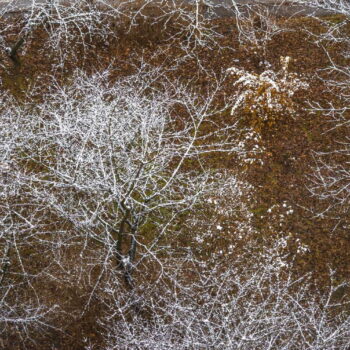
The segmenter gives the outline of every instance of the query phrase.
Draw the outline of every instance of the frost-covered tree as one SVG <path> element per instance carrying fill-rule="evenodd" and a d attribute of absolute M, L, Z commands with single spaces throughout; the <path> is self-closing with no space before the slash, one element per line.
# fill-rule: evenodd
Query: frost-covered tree
<path fill-rule="evenodd" d="M 101 39 L 103 43 L 120 32 L 128 33 L 143 22 L 148 22 L 150 26 L 158 26 L 159 30 L 165 33 L 169 32 L 168 40 L 181 38 L 182 46 L 186 51 L 191 48 L 215 43 L 218 36 L 210 20 L 215 17 L 215 10 L 218 6 L 209 1 L 199 0 L 147 0 L 143 1 L 135 0 L 120 0 L 116 1 L 106 0 L 75 0 L 71 1 L 55 0 L 34 0 L 22 3 L 15 1 L 6 3 L 0 7 L 0 16 L 3 20 L 0 30 L 0 47 L 5 55 L 15 64 L 19 66 L 21 53 L 25 51 L 31 41 L 41 40 L 43 44 L 42 48 L 38 55 L 54 54 L 60 66 L 68 60 L 77 59 L 82 60 L 86 53 L 94 54 L 94 49 Z"/>
<path fill-rule="evenodd" d="M 285 31 L 278 23 L 277 17 L 270 8 L 262 4 L 252 2 L 245 5 L 237 5 L 236 1 L 232 0 L 232 7 L 233 13 L 236 19 L 236 24 L 238 31 L 238 37 L 241 44 L 244 45 L 249 52 L 260 56 L 260 60 L 266 65 L 265 61 L 267 53 L 267 46 L 273 37 L 284 31 Z"/>
<path fill-rule="evenodd" d="M 42 30 L 47 36 L 44 41 L 42 35 L 40 39 L 43 43 L 42 52 L 37 54 L 48 54 L 49 50 L 53 50 L 60 59 L 61 62 L 65 61 L 67 57 L 82 55 L 81 50 L 85 50 L 92 45 L 94 45 L 94 40 L 99 37 L 104 37 L 110 33 L 109 26 L 105 20 L 111 15 L 117 22 L 120 14 L 119 8 L 122 4 L 119 2 L 115 2 L 113 7 L 104 1 L 76 0 L 71 1 L 51 0 L 35 0 L 22 3 L 15 1 L 8 2 L 0 8 L 0 14 L 3 18 L 2 31 L 2 47 L 7 55 L 15 65 L 19 65 L 21 51 L 25 50 L 31 40 L 38 40 L 36 30 Z M 78 46 L 80 51 L 76 53 Z"/>
<path fill-rule="evenodd" d="M 4 348 L 10 338 L 14 343 L 18 333 L 22 339 L 31 339 L 31 330 L 36 329 L 41 331 L 48 328 L 48 320 L 56 309 L 56 305 L 49 305 L 41 298 L 37 281 L 40 277 L 42 270 L 33 268 L 33 259 L 38 259 L 38 249 L 42 255 L 44 245 L 35 236 L 39 228 L 45 230 L 42 216 L 44 207 L 35 200 L 24 180 L 25 174 L 20 171 L 12 157 L 16 149 L 21 147 L 19 141 L 21 133 L 19 126 L 21 122 L 21 115 L 17 113 L 15 108 L 12 108 L 14 101 L 5 94 L 1 97 L 0 160 L 0 286 L 0 345 Z"/>
<path fill-rule="evenodd" d="M 344 0 L 292 0 L 293 3 L 305 5 L 309 7 L 313 7 L 316 9 L 321 9 L 329 11 L 335 13 L 347 15 L 348 14 L 350 10 L 350 6 L 348 1 Z"/>
<path fill-rule="evenodd" d="M 326 213 L 336 219 L 338 225 L 342 226 L 347 227 L 350 198 L 350 175 L 349 161 L 350 151 L 349 128 L 349 105 L 350 71 L 347 63 L 350 53 L 350 41 L 347 33 L 350 16 L 350 9 L 348 1 L 336 0 L 329 0 L 321 1 L 316 0 L 308 2 L 309 6 L 328 11 L 339 16 L 338 21 L 333 21 L 328 18 L 316 18 L 323 27 L 323 32 L 310 36 L 324 49 L 328 56 L 329 66 L 320 73 L 321 83 L 326 85 L 331 98 L 329 101 L 310 102 L 313 113 L 322 114 L 327 125 L 325 136 L 332 140 L 332 144 L 326 148 L 315 153 L 315 164 L 309 187 L 311 193 L 325 204 L 318 214 L 322 215 Z M 336 57 L 331 49 L 333 45 L 337 46 Z"/>
<path fill-rule="evenodd" d="M 13 163 L 18 172 L 19 181 L 24 183 L 29 194 L 59 221 L 83 240 L 102 246 L 106 253 L 100 257 L 101 262 L 115 258 L 117 268 L 122 271 L 127 285 L 133 288 L 132 272 L 138 260 L 137 256 L 140 251 L 151 254 L 152 248 L 165 235 L 175 219 L 183 212 L 194 207 L 203 194 L 212 189 L 216 173 L 205 168 L 205 160 L 201 158 L 209 153 L 239 151 L 235 143 L 235 123 L 215 128 L 215 116 L 221 111 L 214 108 L 215 90 L 204 98 L 175 83 L 171 84 L 161 79 L 159 72 L 141 72 L 112 84 L 108 83 L 105 75 L 99 75 L 89 78 L 80 73 L 76 75 L 72 84 L 62 88 L 58 87 L 47 95 L 44 102 L 34 107 L 30 104 L 19 108 L 17 112 L 22 117 L 12 132 L 15 146 L 4 155 Z"/>
<path fill-rule="evenodd" d="M 116 287 L 110 286 L 106 291 L 109 297 L 113 296 L 109 309 L 109 315 L 101 320 L 102 324 L 106 331 L 107 349 L 212 349 L 265 349 L 346 350 L 349 345 L 349 315 L 345 310 L 346 304 L 340 301 L 337 294 L 345 285 L 335 285 L 332 280 L 324 293 L 313 293 L 308 275 L 296 280 L 279 266 L 276 252 L 260 248 L 260 253 L 253 255 L 219 259 L 215 256 L 204 261 L 198 260 L 191 254 L 183 254 L 164 263 L 163 276 L 144 292 L 140 290 L 133 298 L 121 294 Z"/>

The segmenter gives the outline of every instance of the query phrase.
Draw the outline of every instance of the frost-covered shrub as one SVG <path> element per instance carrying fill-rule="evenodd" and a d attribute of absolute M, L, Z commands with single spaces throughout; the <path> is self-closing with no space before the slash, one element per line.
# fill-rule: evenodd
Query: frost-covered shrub
<path fill-rule="evenodd" d="M 245 113 L 250 114 L 253 118 L 253 124 L 260 126 L 262 121 L 273 123 L 283 115 L 292 115 L 295 111 L 295 104 L 292 98 L 298 90 L 307 88 L 308 84 L 299 78 L 298 74 L 289 72 L 287 68 L 292 58 L 288 57 L 281 57 L 281 69 L 277 72 L 270 70 L 266 70 L 260 74 L 247 72 L 246 70 L 233 67 L 228 70 L 236 80 L 233 85 L 237 88 L 236 95 L 237 99 L 231 110 L 232 115 L 239 110 Z"/>

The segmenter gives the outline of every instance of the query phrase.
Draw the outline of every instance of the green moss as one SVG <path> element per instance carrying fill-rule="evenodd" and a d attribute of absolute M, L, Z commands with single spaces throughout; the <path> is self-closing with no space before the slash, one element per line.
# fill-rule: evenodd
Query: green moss
<path fill-rule="evenodd" d="M 20 71 L 18 67 L 15 67 L 10 70 L 6 72 L 1 76 L 2 84 L 5 90 L 6 90 L 17 99 L 20 100 L 24 97 L 29 88 L 30 84 L 31 83 L 29 78 L 27 77 L 22 73 Z"/>
<path fill-rule="evenodd" d="M 344 22 L 345 20 L 346 22 L 346 16 L 338 14 L 334 15 L 332 15 L 323 17 L 323 19 L 324 19 L 330 23 L 336 25 Z"/>
<path fill-rule="evenodd" d="M 310 143 L 311 143 L 314 139 L 313 133 L 311 132 L 307 126 L 303 125 L 301 125 L 301 127 L 303 131 L 304 132 L 307 139 Z"/>
<path fill-rule="evenodd" d="M 251 209 L 251 213 L 255 215 L 256 217 L 260 217 L 266 214 L 267 212 L 267 208 L 264 204 L 263 206 L 256 207 Z"/>

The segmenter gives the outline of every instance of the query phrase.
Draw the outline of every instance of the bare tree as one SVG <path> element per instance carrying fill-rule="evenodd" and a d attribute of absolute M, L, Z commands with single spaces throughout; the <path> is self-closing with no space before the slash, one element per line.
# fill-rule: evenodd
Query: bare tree
<path fill-rule="evenodd" d="M 322 210 L 316 214 L 321 215 L 327 214 L 337 219 L 337 226 L 341 223 L 347 225 L 347 219 L 349 211 L 349 188 L 350 184 L 349 169 L 349 157 L 350 153 L 349 142 L 349 100 L 350 74 L 349 67 L 343 63 L 348 59 L 350 51 L 350 42 L 347 33 L 347 28 L 350 16 L 349 2 L 338 0 L 315 1 L 309 1 L 307 5 L 320 9 L 327 10 L 342 16 L 340 20 L 335 23 L 327 19 L 317 18 L 325 30 L 320 34 L 311 34 L 313 39 L 325 50 L 329 60 L 329 66 L 320 73 L 319 78 L 327 87 L 332 98 L 329 102 L 322 101 L 310 104 L 313 112 L 323 115 L 325 121 L 328 125 L 325 135 L 332 140 L 332 145 L 325 149 L 315 153 L 315 163 L 314 172 L 309 187 L 311 193 L 325 204 Z M 329 49 L 335 44 L 338 48 L 336 58 Z"/>
<path fill-rule="evenodd" d="M 3 30 L 0 44 L 4 51 L 14 64 L 19 65 L 20 61 L 20 51 L 25 49 L 27 44 L 31 39 L 36 40 L 35 29 L 43 30 L 47 35 L 41 54 L 46 55 L 51 49 L 59 59 L 59 65 L 75 56 L 82 59 L 84 53 L 89 49 L 93 54 L 97 39 L 102 39 L 105 43 L 107 37 L 116 35 L 116 31 L 110 27 L 116 27 L 125 28 L 128 32 L 138 25 L 140 21 L 149 21 L 151 26 L 161 24 L 161 30 L 165 32 L 169 29 L 169 34 L 176 27 L 175 33 L 171 34 L 168 40 L 181 38 L 181 42 L 185 50 L 199 46 L 214 45 L 219 35 L 211 23 L 216 6 L 209 1 L 197 0 L 180 1 L 176 0 L 148 0 L 144 1 L 134 0 L 111 1 L 107 0 L 76 0 L 72 1 L 52 0 L 33 0 L 24 5 L 19 5 L 16 1 L 8 3 L 0 8 L 0 15 L 6 24 Z M 13 39 L 13 31 L 18 32 Z"/>
<path fill-rule="evenodd" d="M 94 39 L 98 37 L 104 37 L 111 33 L 105 19 L 111 14 L 118 21 L 117 14 L 120 14 L 119 9 L 120 4 L 118 1 L 114 7 L 106 6 L 106 1 L 73 0 L 68 2 L 59 0 L 33 0 L 23 5 L 19 4 L 15 1 L 7 3 L 6 5 L 1 7 L 1 14 L 4 19 L 4 23 L 8 24 L 7 29 L 4 34 L 9 34 L 11 28 L 17 32 L 15 39 L 10 41 L 3 35 L 2 37 L 7 55 L 17 66 L 20 63 L 19 54 L 21 50 L 25 49 L 25 45 L 30 39 L 37 40 L 33 36 L 37 28 L 47 33 L 47 38 L 43 50 L 43 54 L 47 53 L 49 49 L 55 50 L 61 62 L 74 53 L 73 49 L 80 46 L 84 49 L 93 44 Z"/>
<path fill-rule="evenodd" d="M 301 4 L 309 7 L 313 7 L 316 9 L 322 9 L 330 11 L 334 13 L 338 13 L 346 15 L 350 12 L 350 7 L 348 1 L 344 0 L 310 0 L 312 1 L 304 0 L 293 0 L 292 2 L 297 4 Z"/>
<path fill-rule="evenodd" d="M 42 51 L 38 54 L 45 55 L 52 51 L 60 66 L 68 60 L 76 59 L 82 60 L 87 52 L 93 53 L 99 39 L 106 43 L 108 38 L 118 35 L 115 27 L 128 31 L 138 26 L 140 21 L 148 21 L 150 26 L 158 26 L 159 30 L 167 34 L 165 39 L 169 42 L 175 40 L 188 53 L 199 47 L 218 47 L 219 34 L 213 20 L 222 15 L 221 11 L 225 11 L 226 15 L 236 16 L 236 24 L 240 34 L 240 41 L 260 53 L 266 54 L 266 46 L 273 36 L 282 31 L 273 16 L 265 7 L 251 6 L 238 6 L 235 1 L 220 3 L 204 0 L 148 0 L 144 1 L 132 0 L 113 1 L 103 0 L 76 0 L 67 2 L 60 0 L 35 0 L 21 7 L 15 2 L 9 3 L 0 9 L 0 13 L 5 22 L 1 43 L 4 51 L 16 66 L 20 64 L 20 52 L 26 49 L 30 40 L 36 40 L 37 29 L 46 33 L 46 37 L 43 42 Z"/>
<path fill-rule="evenodd" d="M 282 28 L 279 24 L 276 16 L 271 9 L 262 4 L 249 4 L 239 7 L 234 0 L 232 0 L 234 12 L 236 19 L 236 25 L 238 30 L 240 43 L 246 47 L 250 52 L 260 56 L 260 60 L 263 64 L 264 67 L 268 66 L 268 62 L 265 62 L 267 53 L 267 46 L 273 37 L 286 30 Z"/>
<path fill-rule="evenodd" d="M 21 147 L 19 139 L 21 134 L 18 127 L 21 117 L 11 106 L 14 101 L 8 96 L 4 94 L 1 99 L 0 162 L 0 250 L 0 332 L 1 346 L 5 346 L 3 340 L 7 344 L 8 339 L 13 339 L 19 334 L 24 339 L 31 339 L 33 329 L 45 330 L 50 327 L 48 321 L 56 307 L 55 305 L 46 305 L 40 295 L 36 281 L 42 271 L 35 270 L 28 260 L 33 259 L 36 254 L 36 249 L 40 249 L 40 243 L 36 248 L 34 242 L 39 243 L 35 238 L 38 227 L 42 227 L 41 205 L 34 200 L 21 178 L 22 174 L 12 157 L 17 147 Z"/>
<path fill-rule="evenodd" d="M 345 310 L 340 310 L 348 304 L 338 299 L 337 294 L 345 285 L 335 285 L 331 278 L 329 287 L 323 294 L 311 292 L 312 288 L 308 275 L 296 280 L 277 264 L 278 257 L 274 251 L 268 250 L 260 251 L 261 255 L 257 254 L 245 260 L 244 254 L 231 260 L 224 256 L 221 260 L 216 257 L 205 261 L 198 260 L 192 255 L 187 253 L 164 262 L 164 270 L 162 279 L 158 279 L 155 285 L 139 293 L 138 303 L 142 312 L 135 313 L 130 304 L 131 299 L 124 296 L 114 287 L 108 289 L 109 296 L 115 297 L 110 303 L 110 313 L 102 322 L 107 332 L 107 349 L 233 349 L 306 349 L 310 350 L 331 349 L 347 349 L 349 345 L 349 316 Z"/>
<path fill-rule="evenodd" d="M 210 189 L 215 178 L 215 172 L 203 171 L 204 164 L 200 157 L 210 152 L 222 152 L 241 151 L 235 144 L 235 123 L 215 129 L 213 122 L 220 111 L 214 109 L 215 90 L 204 99 L 180 86 L 162 81 L 158 72 L 140 72 L 136 75 L 125 79 L 109 87 L 103 74 L 88 78 L 78 74 L 72 85 L 48 94 L 44 102 L 30 111 L 18 112 L 24 116 L 27 112 L 26 125 L 22 128 L 21 152 L 14 156 L 18 163 L 26 166 L 25 173 L 20 176 L 30 187 L 31 194 L 58 217 L 67 222 L 81 238 L 103 246 L 106 254 L 102 259 L 114 258 L 128 286 L 133 288 L 132 272 L 135 266 L 138 246 L 146 246 L 148 251 L 164 236 L 174 220 L 179 214 L 193 207 L 201 196 Z M 224 104 L 223 109 L 229 108 Z"/>

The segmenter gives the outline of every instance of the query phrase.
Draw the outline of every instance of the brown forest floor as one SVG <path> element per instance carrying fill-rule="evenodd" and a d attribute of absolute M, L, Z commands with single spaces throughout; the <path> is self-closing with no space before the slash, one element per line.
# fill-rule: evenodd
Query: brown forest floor
<path fill-rule="evenodd" d="M 240 169 L 243 177 L 254 187 L 256 196 L 250 210 L 254 215 L 254 224 L 260 234 L 273 244 L 276 239 L 284 235 L 289 237 L 287 249 L 293 269 L 299 273 L 312 272 L 321 287 L 331 268 L 336 269 L 338 280 L 348 279 L 350 275 L 350 236 L 348 230 L 340 225 L 334 232 L 335 222 L 331 217 L 320 218 L 315 215 L 324 205 L 318 199 L 311 196 L 307 187 L 311 168 L 314 163 L 313 152 L 325 150 L 332 146 L 337 138 L 337 131 L 324 134 L 328 127 L 327 119 L 321 114 L 306 113 L 304 109 L 310 101 L 325 101 L 332 98 L 328 93 L 325 85 L 318 77 L 323 74 L 320 70 L 329 66 L 329 60 L 323 49 L 315 44 L 312 37 L 303 29 L 319 33 L 322 29 L 316 20 L 310 18 L 281 19 L 281 25 L 287 29 L 284 33 L 276 35 L 268 45 L 265 57 L 253 48 L 239 44 L 233 20 L 227 18 L 214 21 L 218 31 L 224 35 L 219 40 L 221 48 L 198 47 L 192 51 L 195 55 L 184 58 L 184 51 L 175 45 L 170 45 L 164 40 L 167 36 L 161 29 L 144 22 L 127 34 L 121 29 L 116 27 L 117 39 L 112 39 L 108 42 L 101 40 L 95 43 L 95 47 L 86 52 L 83 60 L 73 60 L 55 74 L 59 81 L 69 80 L 70 75 L 77 66 L 91 73 L 110 66 L 112 73 L 111 79 L 115 79 L 132 73 L 142 57 L 145 63 L 169 69 L 169 76 L 185 82 L 193 79 L 193 72 L 196 72 L 195 84 L 200 89 L 205 89 L 208 82 L 203 68 L 210 72 L 219 73 L 234 65 L 252 72 L 261 72 L 262 68 L 259 62 L 263 60 L 267 61 L 272 65 L 272 69 L 280 70 L 280 56 L 289 56 L 294 58 L 290 70 L 307 77 L 310 87 L 295 97 L 301 112 L 293 118 L 281 118 L 271 125 L 267 123 L 261 126 L 262 141 L 266 151 L 258 157 L 263 161 L 263 166 L 258 162 Z M 43 72 L 52 72 L 55 61 L 53 53 L 45 53 L 42 43 L 46 33 L 37 29 L 21 58 L 21 67 L 14 67 L 3 58 L 7 69 L 0 69 L 0 75 L 4 88 L 21 100 L 25 98 L 25 91 L 34 85 L 39 87 L 38 99 L 40 100 L 43 89 L 50 84 L 50 78 Z M 56 343 L 56 349 L 82 349 L 81 339 L 86 336 L 92 339 L 96 337 L 95 320 L 97 311 L 93 308 L 79 320 L 66 327 L 66 336 L 53 332 L 52 337 L 42 343 L 42 349 L 48 349 Z M 214 167 L 237 170 L 237 162 L 229 157 L 216 157 L 207 160 Z M 79 292 L 66 290 L 63 294 L 75 301 L 71 303 L 72 309 L 79 306 Z M 280 220 L 284 201 L 293 207 L 294 212 Z M 227 80 L 221 90 L 227 94 L 233 93 L 232 80 Z M 301 254 L 297 252 L 297 247 L 300 242 L 309 248 L 308 252 Z M 339 48 L 331 45 L 327 48 L 332 56 Z M 273 215 L 268 213 L 268 209 L 275 205 L 279 205 Z M 224 229 L 230 226 L 230 222 L 223 222 Z M 56 291 L 56 295 L 62 295 L 62 291 Z"/>

